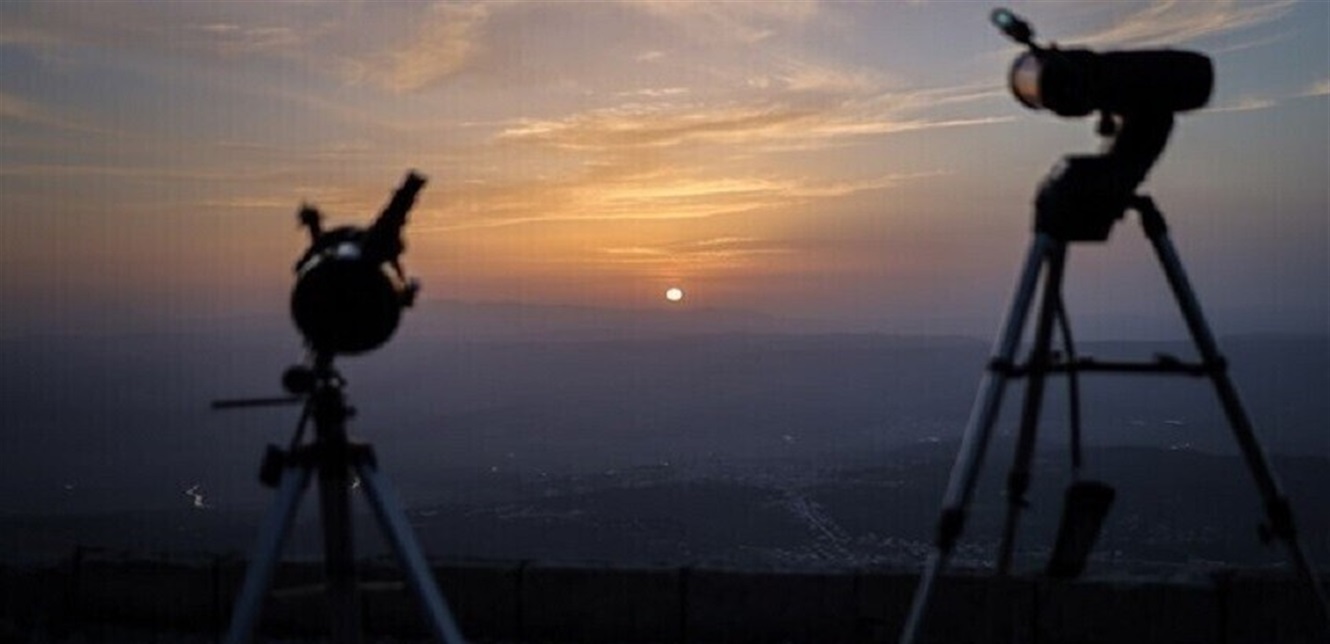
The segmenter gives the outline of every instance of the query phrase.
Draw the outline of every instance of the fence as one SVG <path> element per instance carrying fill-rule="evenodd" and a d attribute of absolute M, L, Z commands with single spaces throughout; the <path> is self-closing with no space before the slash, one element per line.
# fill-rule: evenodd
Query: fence
<path fill-rule="evenodd" d="M 432 569 L 467 638 L 477 641 L 583 642 L 892 642 L 899 630 L 919 575 L 899 570 L 767 571 L 698 567 L 610 567 L 522 562 L 437 562 Z M 1292 578 L 1251 572 L 1222 572 L 1192 583 L 1142 582 L 1058 582 L 1032 577 L 997 579 L 987 575 L 957 574 L 944 578 L 930 612 L 926 641 L 944 642 L 1132 643 L 1187 642 L 1214 644 L 1325 642 L 1314 605 Z M 222 558 L 202 560 L 120 559 L 81 549 L 57 565 L 0 568 L 0 617 L 17 642 L 36 629 L 49 633 L 70 633 L 91 625 L 108 624 L 153 631 L 204 634 L 222 633 L 244 572 L 244 561 Z M 327 632 L 318 563 L 282 563 L 259 625 L 263 635 L 287 638 L 314 637 Z M 364 627 L 371 636 L 401 639 L 426 636 L 412 596 L 392 566 L 378 562 L 361 563 Z"/>

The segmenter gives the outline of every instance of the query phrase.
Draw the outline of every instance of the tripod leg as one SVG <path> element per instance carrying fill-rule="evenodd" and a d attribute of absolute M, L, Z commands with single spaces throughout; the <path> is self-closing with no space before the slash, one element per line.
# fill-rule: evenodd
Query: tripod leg
<path fill-rule="evenodd" d="M 370 455 L 355 462 L 356 469 L 381 528 L 389 539 L 403 569 L 426 617 L 435 638 L 444 644 L 463 644 L 464 640 L 440 592 L 403 511 L 389 482 L 378 470 Z"/>
<path fill-rule="evenodd" d="M 1069 412 L 1069 439 L 1070 459 L 1073 481 L 1079 481 L 1083 460 L 1079 379 L 1077 371 L 1073 368 L 1067 372 Z M 1057 316 L 1061 332 L 1063 350 L 1067 364 L 1076 365 L 1077 356 L 1064 301 L 1059 297 Z"/>
<path fill-rule="evenodd" d="M 311 477 L 311 468 L 298 464 L 288 464 L 282 475 L 276 500 L 263 524 L 255 549 L 255 553 L 248 566 L 242 588 L 235 605 L 227 634 L 224 641 L 228 644 L 242 644 L 251 638 L 283 544 L 290 530 L 301 496 Z"/>
<path fill-rule="evenodd" d="M 963 530 L 966 510 L 972 497 L 992 429 L 999 412 L 1002 396 L 1036 288 L 1040 271 L 1050 252 L 1063 243 L 1044 233 L 1039 233 L 1030 247 L 1003 329 L 996 342 L 993 357 L 982 380 L 965 429 L 957 459 L 952 468 L 939 522 L 935 546 L 926 563 L 899 641 L 903 644 L 912 644 L 918 636 L 927 607 L 935 588 L 936 577 L 946 566 L 956 542 Z"/>
<path fill-rule="evenodd" d="M 1049 251 L 1040 311 L 1036 324 L 1034 343 L 1029 360 L 1021 423 L 1012 466 L 1007 481 L 1007 512 L 1000 546 L 997 570 L 1000 576 L 1009 573 L 1019 515 L 1026 505 L 1025 497 L 1031 478 L 1031 463 L 1034 453 L 1039 420 L 1048 369 L 1052 358 L 1051 346 L 1054 326 L 1061 310 L 1061 288 L 1065 265 L 1066 244 L 1058 244 Z"/>
<path fill-rule="evenodd" d="M 1158 257 L 1193 340 L 1207 369 L 1232 431 L 1265 505 L 1268 534 L 1272 537 L 1284 541 L 1288 549 L 1292 563 L 1319 605 L 1326 628 L 1330 633 L 1330 607 L 1296 530 L 1291 506 L 1280 485 L 1228 373 L 1226 361 L 1221 354 L 1167 231 L 1162 216 L 1147 198 L 1137 205 L 1142 218 L 1142 223 Z"/>
<path fill-rule="evenodd" d="M 330 627 L 333 642 L 337 644 L 354 644 L 360 641 L 360 608 L 357 593 L 349 487 L 349 465 L 345 444 L 326 443 L 319 446 L 325 450 L 324 457 L 319 464 L 319 488 L 324 539 L 325 572 L 327 579 L 327 590 Z"/>

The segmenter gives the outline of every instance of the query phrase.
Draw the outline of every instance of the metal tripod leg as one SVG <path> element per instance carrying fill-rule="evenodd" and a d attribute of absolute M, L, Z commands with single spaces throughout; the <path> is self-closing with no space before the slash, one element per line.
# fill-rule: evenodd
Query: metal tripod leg
<path fill-rule="evenodd" d="M 1140 214 L 1143 227 L 1157 255 L 1190 333 L 1217 393 L 1229 424 L 1265 506 L 1268 535 L 1285 542 L 1294 566 L 1318 603 L 1326 629 L 1330 634 L 1330 607 L 1296 530 L 1291 506 L 1280 485 L 1228 373 L 1226 360 L 1221 354 L 1167 231 L 1167 227 L 1160 213 L 1148 197 L 1140 197 L 1134 205 Z"/>
<path fill-rule="evenodd" d="M 963 530 L 966 510 L 970 502 L 994 424 L 1000 410 L 1001 401 L 1036 288 L 1040 271 L 1050 253 L 1063 243 L 1044 233 L 1038 233 L 1031 245 L 1001 333 L 996 341 L 993 356 L 982 380 L 963 436 L 957 459 L 952 468 L 940 518 L 935 548 L 926 563 L 899 641 L 903 644 L 912 644 L 919 633 L 925 612 L 935 588 L 936 577 L 946 567 L 956 541 Z"/>
<path fill-rule="evenodd" d="M 330 632 L 334 644 L 357 644 L 361 638 L 360 617 L 360 604 L 358 598 L 350 498 L 349 464 L 346 444 L 332 441 L 324 441 L 317 447 L 323 451 L 319 466 L 319 488 L 321 507 Z"/>
<path fill-rule="evenodd" d="M 354 460 L 354 467 L 365 489 L 366 495 L 375 513 L 381 529 L 388 538 L 424 613 L 434 637 L 443 644 L 461 644 L 465 641 L 434 580 L 424 557 L 390 483 L 378 470 L 371 454 Z"/>
<path fill-rule="evenodd" d="M 1026 506 L 1025 496 L 1030 483 L 1031 468 L 1048 370 L 1052 357 L 1051 345 L 1055 323 L 1061 312 L 1061 286 L 1065 269 L 1066 243 L 1058 243 L 1049 249 L 1040 311 L 1036 324 L 1035 336 L 1029 360 L 1021 422 L 1012 465 L 1007 482 L 1007 511 L 999 551 L 997 571 L 1000 576 L 1009 573 L 1019 515 Z"/>
<path fill-rule="evenodd" d="M 311 466 L 303 463 L 289 462 L 282 473 L 277 498 L 270 510 L 255 546 L 254 555 L 249 564 L 240 594 L 237 599 L 225 640 L 226 644 L 243 644 L 251 638 L 283 544 L 288 534 L 298 507 L 301 495 L 307 486 L 312 474 Z"/>

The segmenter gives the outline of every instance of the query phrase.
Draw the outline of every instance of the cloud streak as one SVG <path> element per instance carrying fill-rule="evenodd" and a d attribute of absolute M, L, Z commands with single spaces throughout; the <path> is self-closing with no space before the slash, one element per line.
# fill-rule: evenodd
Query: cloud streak
<path fill-rule="evenodd" d="M 0 125 L 5 121 L 9 121 L 70 131 L 88 133 L 102 131 L 97 128 L 81 121 L 57 115 L 51 109 L 8 93 L 0 92 Z"/>
<path fill-rule="evenodd" d="M 1133 12 L 1113 26 L 1064 40 L 1091 47 L 1104 46 L 1143 47 L 1181 44 L 1209 37 L 1246 29 L 1277 20 L 1285 16 L 1296 3 L 1292 0 L 1282 0 L 1242 6 L 1234 0 L 1197 1 L 1193 0 L 1155 0 L 1142 9 Z"/>
<path fill-rule="evenodd" d="M 748 44 L 755 44 L 777 35 L 780 29 L 806 22 L 818 14 L 819 5 L 815 0 L 787 0 L 779 2 L 711 2 L 699 0 L 636 0 L 625 4 L 660 18 L 672 21 L 686 29 L 699 39 L 726 39 Z"/>
<path fill-rule="evenodd" d="M 1299 96 L 1302 97 L 1311 97 L 1330 96 L 1330 79 L 1325 79 L 1311 83 Z"/>
<path fill-rule="evenodd" d="M 627 103 L 613 108 L 596 109 L 556 119 L 524 120 L 502 129 L 497 140 L 538 145 L 567 150 L 608 151 L 648 148 L 670 148 L 690 144 L 746 145 L 786 141 L 816 142 L 839 138 L 876 136 L 933 129 L 1005 123 L 1012 117 L 982 116 L 943 119 L 922 114 L 928 108 L 997 95 L 997 92 L 942 93 L 931 100 L 906 94 L 875 98 L 867 101 L 846 100 L 807 104 L 772 102 L 712 104 Z"/>
<path fill-rule="evenodd" d="M 491 14 L 490 5 L 465 3 L 459 4 L 441 3 L 434 4 L 422 19 L 422 23 L 407 46 L 389 51 L 374 58 L 377 69 L 364 70 L 365 76 L 378 80 L 384 87 L 395 92 L 413 92 L 431 87 L 458 74 L 483 50 L 483 30 Z"/>
<path fill-rule="evenodd" d="M 726 236 L 655 245 L 623 246 L 604 248 L 598 261 L 605 264 L 640 266 L 670 266 L 674 267 L 700 264 L 712 266 L 721 263 L 732 266 L 767 256 L 792 253 L 794 249 L 784 244 L 770 240 L 743 236 Z"/>
<path fill-rule="evenodd" d="M 818 200 L 840 198 L 859 193 L 886 189 L 937 173 L 895 174 L 857 180 L 800 179 L 772 176 L 714 176 L 714 172 L 687 172 L 672 166 L 659 165 L 648 170 L 618 164 L 595 167 L 580 175 L 555 179 L 509 182 L 498 184 L 466 184 L 454 187 L 442 208 L 444 217 L 458 223 L 422 227 L 422 230 L 446 231 L 558 222 L 694 220 L 749 212 L 782 210 Z"/>

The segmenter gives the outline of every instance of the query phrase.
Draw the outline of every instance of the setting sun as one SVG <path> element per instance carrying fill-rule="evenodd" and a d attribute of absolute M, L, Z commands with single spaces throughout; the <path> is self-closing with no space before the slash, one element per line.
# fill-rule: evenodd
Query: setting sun
<path fill-rule="evenodd" d="M 668 288 L 665 293 L 665 298 L 671 302 L 680 302 L 684 297 L 684 292 L 681 288 L 675 287 Z"/>

